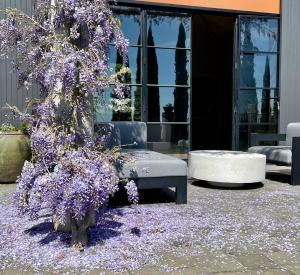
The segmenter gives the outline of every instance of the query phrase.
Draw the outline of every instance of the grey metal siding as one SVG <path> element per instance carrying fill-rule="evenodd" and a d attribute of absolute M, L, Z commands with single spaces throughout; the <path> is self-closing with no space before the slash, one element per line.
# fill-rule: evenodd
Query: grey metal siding
<path fill-rule="evenodd" d="M 281 39 L 281 58 L 280 62 L 281 66 L 280 73 L 280 89 L 281 93 L 280 116 L 280 132 L 285 133 L 287 124 L 291 122 L 300 122 L 300 15 L 300 0 L 282 0 Z"/>
<path fill-rule="evenodd" d="M 38 89 L 35 87 L 27 91 L 26 89 L 17 89 L 17 75 L 12 72 L 11 68 L 10 61 L 3 58 L 1 58 L 0 63 L 0 124 L 8 121 L 5 115 L 10 112 L 4 108 L 8 102 L 9 105 L 17 106 L 20 110 L 24 110 L 26 98 L 34 96 L 38 96 Z M 0 0 L 0 11 L 8 7 L 13 7 L 21 10 L 29 14 L 32 14 L 32 4 L 33 0 Z M 3 12 L 0 12 L 0 19 L 4 18 Z"/>

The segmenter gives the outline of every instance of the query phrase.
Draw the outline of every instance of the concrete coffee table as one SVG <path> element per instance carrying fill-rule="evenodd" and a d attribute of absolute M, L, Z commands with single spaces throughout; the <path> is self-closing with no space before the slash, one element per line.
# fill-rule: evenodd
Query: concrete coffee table
<path fill-rule="evenodd" d="M 189 154 L 188 167 L 189 177 L 191 178 L 208 181 L 211 185 L 225 187 L 240 187 L 247 183 L 261 182 L 261 181 L 265 180 L 266 162 L 266 156 L 261 154 L 233 151 L 201 150 L 203 151 L 191 151 Z"/>

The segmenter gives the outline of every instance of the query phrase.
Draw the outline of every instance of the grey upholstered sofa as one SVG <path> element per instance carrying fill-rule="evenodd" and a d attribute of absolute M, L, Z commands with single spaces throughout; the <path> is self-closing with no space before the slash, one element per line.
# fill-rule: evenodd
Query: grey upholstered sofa
<path fill-rule="evenodd" d="M 185 161 L 163 154 L 149 150 L 147 150 L 147 125 L 143 122 L 113 122 L 109 123 L 101 123 L 96 125 L 96 131 L 104 127 L 109 127 L 111 134 L 109 142 L 108 141 L 109 146 L 123 146 L 122 152 L 123 156 L 127 156 L 134 161 L 126 161 L 116 168 L 118 175 L 121 179 L 126 178 L 133 179 L 136 183 L 139 189 L 146 189 L 176 187 L 176 203 L 181 204 L 187 203 L 187 165 Z"/>
<path fill-rule="evenodd" d="M 285 134 L 263 134 L 253 133 L 251 136 L 251 146 L 248 150 L 248 152 L 264 154 L 267 158 L 267 162 L 282 165 L 291 166 L 291 185 L 300 185 L 300 123 L 289 123 Z M 257 146 L 258 141 L 285 141 L 285 145 L 273 146 Z"/>

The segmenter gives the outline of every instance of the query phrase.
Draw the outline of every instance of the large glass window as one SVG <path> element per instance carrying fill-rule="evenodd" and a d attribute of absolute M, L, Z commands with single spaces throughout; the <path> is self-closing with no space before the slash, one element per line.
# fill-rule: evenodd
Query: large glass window
<path fill-rule="evenodd" d="M 249 146 L 250 135 L 254 132 L 272 133 L 277 132 L 279 103 L 278 86 L 278 28 L 279 23 L 278 19 L 261 17 L 242 16 L 240 19 L 240 42 L 239 40 L 240 49 L 238 103 L 239 118 L 238 119 L 239 134 L 238 138 L 239 142 L 239 149 L 246 150 Z"/>
<path fill-rule="evenodd" d="M 139 47 L 130 47 L 129 46 L 127 59 L 125 65 L 129 68 L 129 72 L 127 76 L 126 77 L 126 84 L 130 85 L 130 84 L 134 85 L 135 84 L 141 84 L 141 64 L 140 66 L 141 51 Z M 124 62 L 123 63 L 123 59 L 116 49 L 112 46 L 111 45 L 109 54 L 110 66 L 113 72 L 118 72 L 122 66 Z"/>
<path fill-rule="evenodd" d="M 160 12 L 156 11 L 147 14 L 148 22 L 147 26 L 148 28 L 148 33 L 151 33 L 152 38 L 148 36 L 148 46 L 152 46 L 180 48 L 185 48 L 190 45 L 190 17 L 185 14 L 179 13 L 172 13 Z M 177 38 L 181 37 L 180 42 Z"/>
<path fill-rule="evenodd" d="M 266 52 L 270 52 L 277 53 L 278 47 L 278 23 L 279 25 L 278 19 L 246 17 L 242 17 L 240 23 L 240 28 L 241 34 L 240 39 L 241 43 L 241 47 L 243 51 Z"/>
<path fill-rule="evenodd" d="M 173 87 L 165 87 L 149 86 L 148 89 L 148 122 L 189 122 L 189 98 L 189 88 Z M 158 98 L 158 102 L 154 103 L 160 108 L 156 111 L 151 110 L 153 107 L 153 102 L 156 101 L 156 97 Z"/>
<path fill-rule="evenodd" d="M 147 94 L 147 105 L 148 139 L 151 143 L 154 150 L 158 149 L 165 152 L 182 154 L 187 153 L 189 146 L 190 110 L 189 106 L 190 100 L 190 61 L 191 49 L 190 40 L 191 32 L 190 28 L 191 24 L 189 15 L 182 13 L 168 13 L 155 11 L 147 12 Z"/>
<path fill-rule="evenodd" d="M 257 87 L 261 87 L 276 88 L 277 86 L 277 54 L 263 54 L 255 53 L 257 54 L 251 53 L 242 53 L 240 60 L 240 84 L 241 88 Z"/>
<path fill-rule="evenodd" d="M 183 85 L 188 86 L 189 82 L 190 74 L 190 51 L 186 50 L 176 49 L 165 49 L 150 47 L 148 47 L 147 56 L 148 54 L 148 84 L 171 85 Z M 180 64 L 176 64 L 176 59 L 183 59 L 177 62 L 183 62 Z M 150 60 L 153 56 L 154 60 Z"/>
<path fill-rule="evenodd" d="M 142 45 L 141 44 L 141 13 L 140 9 L 136 8 L 124 7 L 119 6 L 116 10 L 115 8 L 115 16 L 117 16 L 120 21 L 122 31 L 125 37 L 129 40 L 130 46 Z"/>
<path fill-rule="evenodd" d="M 240 93 L 239 102 L 239 123 L 277 123 L 278 117 L 278 89 L 269 89 L 265 88 L 267 89 L 244 90 Z"/>
<path fill-rule="evenodd" d="M 126 94 L 127 104 L 124 112 L 114 112 L 111 107 L 107 108 L 98 99 L 97 121 L 145 121 L 148 125 L 148 137 L 149 145 L 152 149 L 169 153 L 187 153 L 189 147 L 190 117 L 190 73 L 191 47 L 190 43 L 191 37 L 191 20 L 190 15 L 183 13 L 173 13 L 126 7 L 116 7 L 114 11 L 120 22 L 122 31 L 129 40 L 129 47 L 127 65 L 130 70 L 125 79 L 127 85 Z M 124 62 L 112 44 L 110 52 L 110 67 L 113 72 L 118 72 Z M 102 100 L 112 107 L 115 101 L 112 89 L 108 89 L 102 92 Z"/>
<path fill-rule="evenodd" d="M 166 153 L 178 154 L 179 156 L 184 157 L 189 149 L 189 126 L 186 124 L 173 124 L 167 123 L 153 124 L 149 123 L 148 126 L 148 140 L 150 149 L 161 152 Z"/>
<path fill-rule="evenodd" d="M 140 8 L 122 7 L 118 7 L 113 10 L 115 15 L 119 19 L 122 32 L 129 41 L 128 55 L 125 64 L 129 69 L 128 73 L 125 76 L 125 82 L 126 86 L 124 89 L 125 99 L 124 103 L 126 103 L 122 111 L 113 111 L 113 109 L 118 103 L 113 91 L 114 86 L 101 92 L 101 97 L 98 97 L 96 109 L 96 121 L 141 121 L 142 113 L 142 60 L 143 56 L 142 39 L 142 17 Z M 119 72 L 125 62 L 122 57 L 112 44 L 109 53 L 109 60 L 111 72 Z"/>
<path fill-rule="evenodd" d="M 141 86 L 130 85 L 126 87 L 124 92 L 126 99 L 124 102 L 124 106 L 122 112 L 118 111 L 115 111 L 118 101 L 114 95 L 113 88 L 115 87 L 111 86 L 110 88 L 106 89 L 99 94 L 96 95 L 98 104 L 96 106 L 96 122 L 123 121 L 141 121 Z"/>

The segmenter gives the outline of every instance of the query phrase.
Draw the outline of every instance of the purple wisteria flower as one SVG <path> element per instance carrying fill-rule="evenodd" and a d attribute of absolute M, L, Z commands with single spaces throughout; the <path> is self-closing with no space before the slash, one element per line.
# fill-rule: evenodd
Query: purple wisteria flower
<path fill-rule="evenodd" d="M 32 152 L 32 161 L 25 163 L 22 174 L 19 178 L 15 201 L 21 213 L 27 213 L 34 219 L 38 219 L 46 207 L 61 225 L 71 224 L 72 236 L 76 236 L 78 243 L 85 244 L 85 238 L 78 236 L 78 232 L 86 232 L 87 227 L 91 224 L 88 220 L 91 212 L 95 212 L 104 207 L 118 189 L 119 180 L 115 174 L 114 165 L 118 160 L 119 156 L 116 149 L 108 150 L 104 143 L 107 137 L 98 137 L 93 134 L 94 98 L 95 91 L 101 91 L 114 83 L 116 96 L 122 100 L 125 91 L 122 74 L 126 74 L 126 64 L 128 42 L 120 30 L 118 20 L 114 18 L 107 0 L 37 0 L 33 17 L 15 9 L 6 9 L 6 18 L 0 21 L 0 55 L 14 57 L 13 68 L 19 75 L 19 84 L 27 88 L 36 83 L 40 88 L 41 98 L 30 101 L 32 113 L 25 115 L 14 107 L 14 112 L 29 123 Z M 124 61 L 124 68 L 116 74 L 112 74 L 109 65 L 109 48 L 114 44 Z M 126 187 L 130 201 L 137 203 L 137 187 L 131 180 Z"/>
<path fill-rule="evenodd" d="M 136 185 L 134 181 L 132 180 L 128 182 L 125 187 L 127 191 L 128 196 L 128 200 L 133 203 L 136 204 L 138 203 L 138 190 Z"/>

